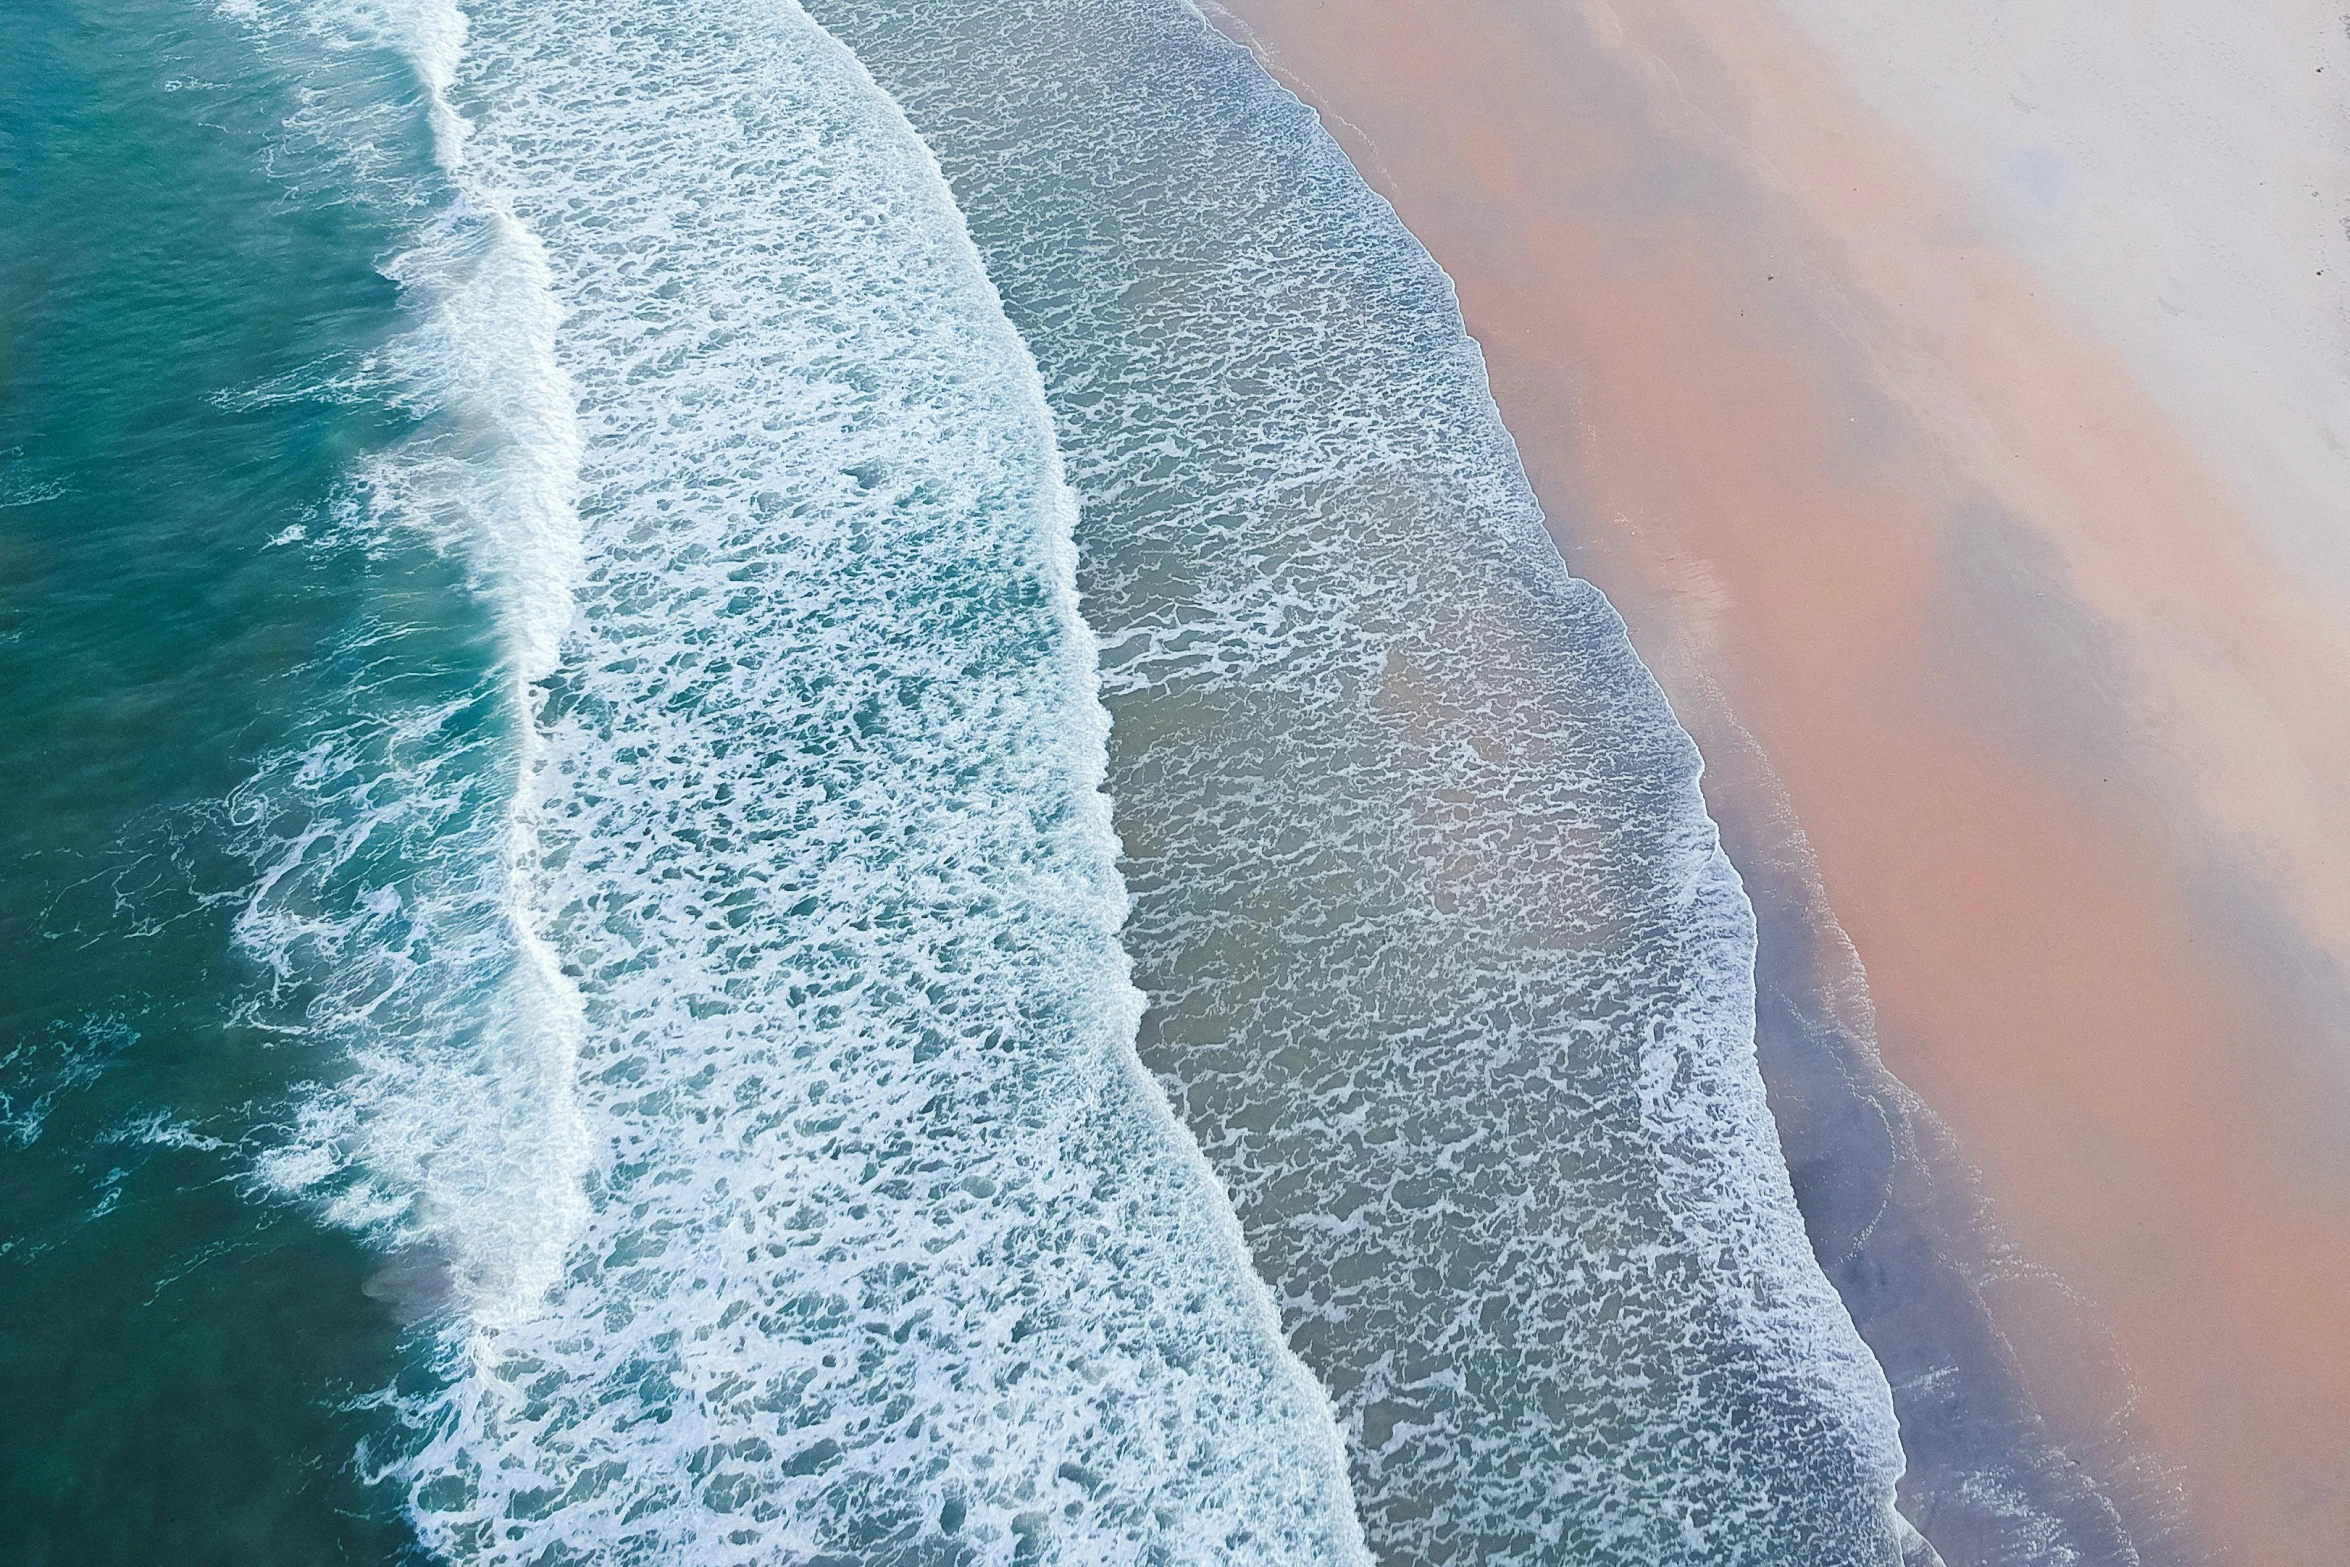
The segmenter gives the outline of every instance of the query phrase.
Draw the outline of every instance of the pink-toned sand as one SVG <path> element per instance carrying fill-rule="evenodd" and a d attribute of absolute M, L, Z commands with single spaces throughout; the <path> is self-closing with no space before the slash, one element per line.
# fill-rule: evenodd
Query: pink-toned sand
<path fill-rule="evenodd" d="M 1749 733 L 1777 772 L 1871 983 L 1886 1063 L 1947 1119 L 2022 1254 L 2057 1271 L 2110 1329 L 2133 1382 L 2138 1429 L 2176 1467 L 2195 1532 L 2247 1567 L 2335 1567 L 2350 1552 L 2350 1018 L 2337 1005 L 2350 936 L 2350 649 L 2342 612 L 2273 557 L 2211 459 L 2026 265 L 1991 242 L 1981 213 L 1764 0 L 1226 0 L 1225 22 L 1314 105 L 1449 273 L 1569 562 L 1611 595 L 1702 747 Z M 2050 1414 L 2089 1424 L 2122 1393 L 2085 1376 L 2021 1300 L 2002 1322 Z"/>

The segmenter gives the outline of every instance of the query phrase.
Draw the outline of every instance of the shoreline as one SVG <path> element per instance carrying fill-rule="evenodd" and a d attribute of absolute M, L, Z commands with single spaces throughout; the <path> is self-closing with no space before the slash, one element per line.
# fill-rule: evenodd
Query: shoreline
<path fill-rule="evenodd" d="M 1452 277 L 1503 413 L 1570 567 L 1609 594 L 1708 762 L 1708 798 L 1758 913 L 1758 1050 L 1815 1250 L 1894 1385 L 1912 1466 L 1903 1505 L 1953 1567 L 2000 1559 L 2040 1526 L 2093 1562 L 2246 1560 L 2316 1567 L 2350 1530 L 2350 1484 L 2294 1436 L 2350 1420 L 2350 1247 L 2350 1082 L 2340 1070 L 2350 933 L 2338 884 L 2350 655 L 2335 615 L 2290 578 L 2127 364 L 2058 310 L 1972 202 L 1862 103 L 1787 19 L 1765 4 L 1659 4 L 1627 19 L 1597 0 L 1539 8 L 1520 0 L 1373 0 L 1336 16 L 1315 0 L 1225 0 L 1210 16 L 1301 95 Z"/>
<path fill-rule="evenodd" d="M 2168 1557 L 2140 1552 L 2136 1539 L 2182 1529 L 2184 1520 L 2157 1475 L 2146 1484 L 2146 1448 L 2115 1400 L 2108 1430 L 2057 1432 L 2033 1398 L 2013 1344 L 1986 1299 L 1986 1286 L 2004 1272 L 2063 1301 L 2062 1281 L 2022 1264 L 1999 1229 L 1975 1171 L 1934 1111 L 1884 1067 L 1864 970 L 1828 904 L 1807 842 L 1758 750 L 1731 742 L 1709 753 L 1707 799 L 1754 906 L 1757 927 L 1756 1048 L 1789 1172 L 1817 1259 L 1893 1387 L 1906 1463 L 1896 1505 L 1947 1565 L 2031 1560 L 2059 1541 L 2083 1567 L 2127 1567 Z M 2109 1379 L 2127 1385 L 2111 1344 L 2091 1320 L 2051 1323 L 2068 1354 L 2104 1363 Z M 2120 1461 L 2086 1467 L 2068 1449 L 2084 1439 Z"/>

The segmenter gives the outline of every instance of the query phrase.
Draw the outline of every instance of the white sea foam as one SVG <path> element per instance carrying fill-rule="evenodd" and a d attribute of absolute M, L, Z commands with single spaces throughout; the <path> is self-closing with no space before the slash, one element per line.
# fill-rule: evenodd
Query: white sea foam
<path fill-rule="evenodd" d="M 259 1161 L 262 1180 L 281 1191 L 311 1193 L 340 1220 L 442 1256 L 469 1310 L 488 1321 L 524 1315 L 555 1278 L 583 1215 L 587 1144 L 571 1091 L 580 1015 L 577 994 L 536 931 L 533 686 L 554 668 L 577 563 L 577 435 L 568 388 L 552 354 L 556 312 L 540 247 L 465 164 L 464 127 L 444 96 L 463 25 L 453 5 L 418 3 L 377 6 L 253 6 L 234 11 L 259 46 L 308 85 L 272 166 L 282 180 L 326 185 L 372 209 L 408 241 L 383 269 L 398 286 L 406 330 L 390 344 L 292 385 L 255 388 L 247 398 L 374 397 L 408 410 L 414 432 L 361 464 L 326 519 L 271 541 L 454 560 L 495 640 L 478 654 L 431 644 L 427 623 L 457 635 L 448 604 L 410 609 L 415 585 L 387 577 L 384 601 L 324 656 L 342 672 L 343 706 L 321 716 L 306 744 L 262 770 L 231 804 L 262 869 L 238 936 L 275 978 L 255 1017 L 317 1047 L 321 1083 L 296 1109 L 286 1138 Z"/>
<path fill-rule="evenodd" d="M 315 1093 L 270 1171 L 351 1222 L 452 1257 L 466 1307 L 439 1338 L 436 1386 L 399 1402 L 415 1441 L 394 1459 L 428 1543 L 457 1561 L 1346 1561 L 1363 1553 L 1324 1395 L 1287 1351 L 1219 1189 L 1132 1052 L 1141 999 L 1127 980 L 1092 641 L 1075 612 L 1070 505 L 1033 365 L 1003 317 L 932 161 L 857 64 L 790 4 L 480 5 L 463 33 L 446 10 L 338 12 L 322 25 L 404 48 L 424 82 L 434 157 L 455 188 L 393 270 L 420 325 L 392 357 L 431 419 L 359 492 L 345 530 L 440 539 L 499 613 L 503 669 L 545 685 L 537 729 L 496 723 L 482 693 L 372 706 L 250 789 L 244 809 L 277 847 L 247 935 L 310 1000 L 301 1026 L 350 1045 L 353 1070 Z M 580 1190 L 551 1148 L 574 1115 L 596 1152 Z M 575 581 L 565 554 L 574 461 L 585 550 Z M 486 919 L 488 890 L 547 921 Z"/>

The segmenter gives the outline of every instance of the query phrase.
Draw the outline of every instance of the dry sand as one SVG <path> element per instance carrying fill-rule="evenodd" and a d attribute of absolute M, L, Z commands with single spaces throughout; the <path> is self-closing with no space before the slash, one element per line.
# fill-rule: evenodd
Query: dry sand
<path fill-rule="evenodd" d="M 1905 1499 L 1954 1564 L 2016 1548 L 1959 1503 L 1967 1469 L 2028 1424 L 2147 1558 L 2329 1567 L 2350 1557 L 2350 1167 L 2350 655 L 2326 468 L 2337 386 L 2322 349 L 2284 351 L 2259 333 L 2298 301 L 2236 294 L 2284 265 L 2263 252 L 2146 312 L 2093 270 L 2095 225 L 2020 222 L 1966 171 L 1996 160 L 1930 92 L 1925 55 L 1869 75 L 1888 35 L 1835 28 L 1835 0 L 1796 0 L 1804 26 L 1760 0 L 1230 0 L 1223 20 L 1310 101 L 1455 280 L 1503 410 L 1570 563 L 1611 595 L 1714 767 L 1709 793 L 1766 916 L 1766 965 L 1785 969 L 1792 1040 L 1809 996 L 1843 996 L 1845 1048 L 1883 1061 L 1941 1115 L 1990 1202 L 1981 1224 L 1931 1117 L 1913 1115 L 1908 1191 L 1852 1153 L 1853 1104 L 1829 1106 L 1791 1043 L 1764 1046 L 1816 1243 L 1894 1377 L 1909 1446 L 1949 1460 Z M 2165 142 L 2149 136 L 2142 167 L 2109 146 L 2072 175 L 2159 204 Z M 1857 1182 L 1891 1183 L 1912 1273 L 1868 1225 L 1826 1218 Z M 1958 1432 L 1942 1373 L 2017 1384 L 2002 1421 Z M 2238 214 L 2170 215 L 2171 226 L 2256 250 L 2276 243 Z M 2241 405 L 2269 354 L 2268 415 Z M 1838 977 L 1839 922 L 1867 975 Z"/>

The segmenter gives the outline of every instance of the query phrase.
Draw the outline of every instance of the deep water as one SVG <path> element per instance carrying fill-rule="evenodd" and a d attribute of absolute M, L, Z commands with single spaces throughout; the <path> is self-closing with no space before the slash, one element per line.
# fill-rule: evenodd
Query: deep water
<path fill-rule="evenodd" d="M 236 28 L 199 6 L 42 0 L 0 14 L 0 637 L 6 732 L 0 758 L 0 1263 L 0 1558 L 20 1564 L 387 1562 L 407 1555 L 397 1493 L 364 1484 L 354 1458 L 371 1418 L 339 1407 L 393 1377 L 401 1324 L 363 1288 L 378 1264 L 357 1238 L 256 1190 L 250 1156 L 272 1138 L 292 1085 L 321 1069 L 252 1010 L 257 976 L 233 938 L 253 877 L 222 804 L 328 700 L 318 650 L 390 585 L 404 588 L 462 666 L 475 631 L 454 574 L 436 556 L 327 559 L 268 541 L 319 516 L 360 455 L 398 440 L 412 417 L 381 398 L 252 395 L 321 363 L 361 354 L 396 330 L 395 289 L 374 267 L 387 236 L 335 191 L 298 189 L 269 168 L 295 86 L 262 67 Z"/>

